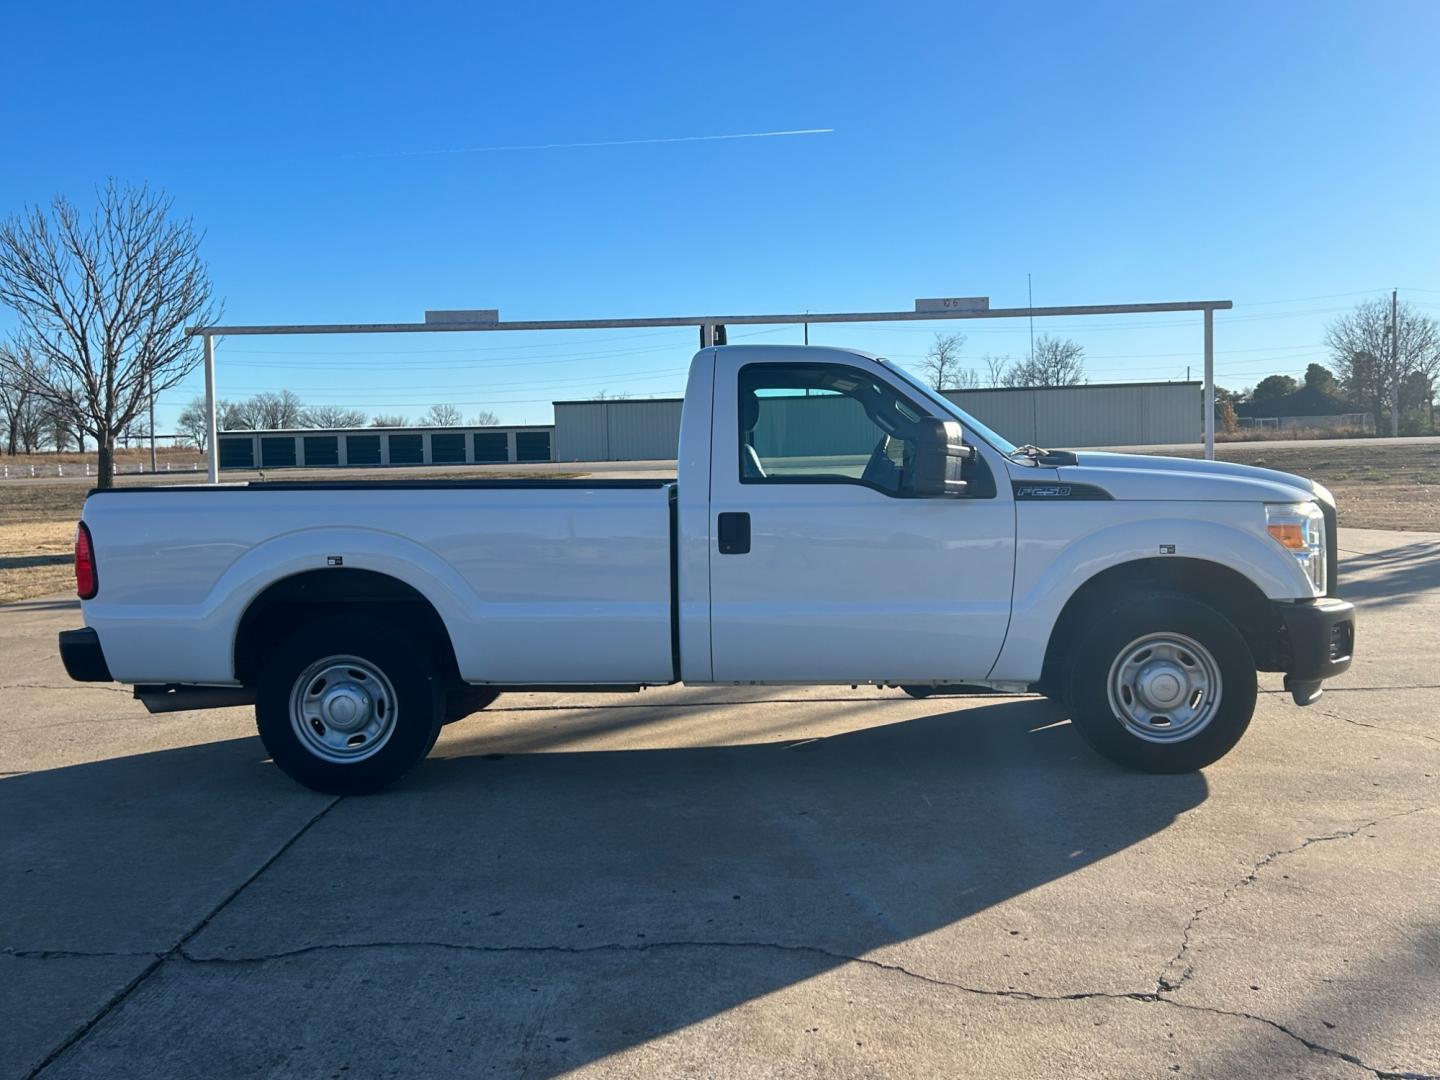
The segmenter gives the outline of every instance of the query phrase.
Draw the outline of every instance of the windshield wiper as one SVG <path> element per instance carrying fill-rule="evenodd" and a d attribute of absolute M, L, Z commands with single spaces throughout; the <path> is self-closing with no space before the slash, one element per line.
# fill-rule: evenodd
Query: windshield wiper
<path fill-rule="evenodd" d="M 1006 456 L 1015 459 L 1022 456 L 1040 465 L 1051 466 L 1065 466 L 1078 464 L 1078 458 L 1072 451 L 1060 450 L 1049 450 L 1033 444 L 1026 444 L 1017 447 Z"/>

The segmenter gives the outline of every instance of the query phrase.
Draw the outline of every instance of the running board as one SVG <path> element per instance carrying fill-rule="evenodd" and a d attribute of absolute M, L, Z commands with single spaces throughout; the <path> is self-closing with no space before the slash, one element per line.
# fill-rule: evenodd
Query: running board
<path fill-rule="evenodd" d="M 253 705 L 255 701 L 255 692 L 252 688 L 166 684 L 158 685 L 147 684 L 134 686 L 134 697 L 142 702 L 151 714 Z"/>

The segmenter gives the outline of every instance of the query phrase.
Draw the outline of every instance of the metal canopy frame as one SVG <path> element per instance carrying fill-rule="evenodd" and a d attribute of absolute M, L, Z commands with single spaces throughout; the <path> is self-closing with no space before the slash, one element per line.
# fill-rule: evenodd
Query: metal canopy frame
<path fill-rule="evenodd" d="M 1192 312 L 1203 312 L 1204 347 L 1204 443 L 1206 459 L 1214 458 L 1213 312 L 1233 308 L 1229 299 L 1151 303 L 924 311 L 798 313 L 627 318 L 455 322 L 258 325 L 210 325 L 187 327 L 186 336 L 203 338 L 206 393 L 209 483 L 218 483 L 218 444 L 214 338 L 226 336 L 261 336 L 481 332 L 679 327 L 699 327 L 701 348 L 723 342 L 723 329 L 730 325 L 772 325 L 826 323 L 898 322 Z"/>

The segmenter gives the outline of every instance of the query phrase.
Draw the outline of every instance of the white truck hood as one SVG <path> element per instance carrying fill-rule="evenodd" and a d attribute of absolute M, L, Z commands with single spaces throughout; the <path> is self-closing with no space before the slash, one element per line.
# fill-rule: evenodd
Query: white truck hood
<path fill-rule="evenodd" d="M 1315 499 L 1334 506 L 1333 495 L 1321 485 L 1303 477 L 1275 470 L 1220 461 L 1079 450 L 1077 466 L 1061 466 L 1054 471 L 1060 482 L 1095 485 L 1117 499 L 1231 501 L 1307 501 Z"/>

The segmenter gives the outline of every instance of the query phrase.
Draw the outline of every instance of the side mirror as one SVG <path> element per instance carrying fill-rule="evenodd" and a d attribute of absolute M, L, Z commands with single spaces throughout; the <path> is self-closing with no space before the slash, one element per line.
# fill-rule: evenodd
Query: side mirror
<path fill-rule="evenodd" d="M 973 449 L 964 445 L 961 426 L 957 421 L 928 418 L 917 423 L 915 451 L 907 489 L 909 494 L 924 497 L 956 497 L 965 495 L 967 485 L 962 476 L 963 464 L 972 458 Z"/>

